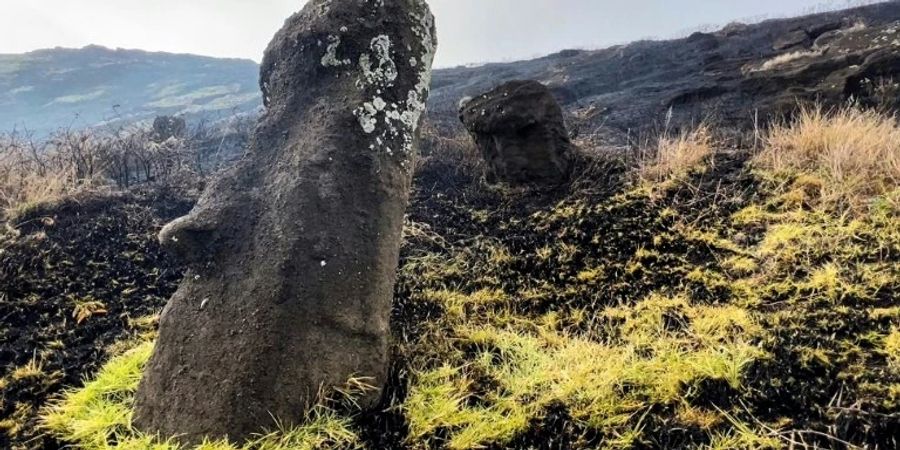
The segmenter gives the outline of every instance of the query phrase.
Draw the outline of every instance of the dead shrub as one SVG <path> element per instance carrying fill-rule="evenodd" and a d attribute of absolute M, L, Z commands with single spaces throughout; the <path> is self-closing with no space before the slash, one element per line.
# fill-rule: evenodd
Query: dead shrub
<path fill-rule="evenodd" d="M 656 147 L 642 153 L 638 162 L 637 175 L 640 181 L 647 183 L 659 183 L 675 179 L 681 179 L 695 172 L 704 170 L 713 153 L 714 142 L 710 129 L 705 125 L 701 125 L 694 129 L 674 136 L 665 133 L 656 140 Z"/>
<path fill-rule="evenodd" d="M 169 118 L 160 118 L 153 127 L 146 125 L 131 125 L 114 128 L 77 130 L 61 129 L 46 138 L 38 138 L 26 131 L 15 131 L 0 135 L 0 219 L 12 219 L 38 205 L 49 203 L 84 189 L 102 187 L 126 189 L 139 184 L 151 183 L 182 186 L 190 184 L 231 163 L 241 155 L 247 143 L 254 121 L 251 117 L 237 116 L 222 126 L 212 126 L 203 121 L 189 128 L 183 122 Z M 160 132 L 161 124 L 175 124 L 172 132 Z"/>
<path fill-rule="evenodd" d="M 73 166 L 61 163 L 61 159 L 50 157 L 48 150 L 50 143 L 39 143 L 27 133 L 14 132 L 6 135 L 0 135 L 0 217 L 8 219 L 13 218 L 25 212 L 34 206 L 56 201 L 61 197 L 78 189 L 77 177 Z"/>

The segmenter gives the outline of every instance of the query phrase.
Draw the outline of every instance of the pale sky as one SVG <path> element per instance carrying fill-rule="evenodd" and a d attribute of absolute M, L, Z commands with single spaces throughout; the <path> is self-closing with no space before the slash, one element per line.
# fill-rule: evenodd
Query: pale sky
<path fill-rule="evenodd" d="M 763 17 L 794 15 L 827 8 L 844 7 L 859 0 L 510 0 L 430 0 L 438 25 L 440 45 L 436 65 L 442 67 L 471 63 L 531 58 L 567 48 L 599 48 L 649 37 L 672 38 L 706 25 L 723 25 L 733 20 L 758 20 Z M 78 47 L 94 44 L 110 47 L 197 54 L 210 56 L 247 58 L 259 61 L 268 42 L 288 16 L 302 7 L 304 0 L 0 0 L 0 53 L 18 53 L 48 47 Z"/>

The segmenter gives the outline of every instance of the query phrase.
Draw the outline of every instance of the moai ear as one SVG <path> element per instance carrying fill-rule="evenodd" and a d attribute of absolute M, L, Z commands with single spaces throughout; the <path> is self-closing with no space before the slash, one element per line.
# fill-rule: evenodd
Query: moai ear
<path fill-rule="evenodd" d="M 212 254 L 218 222 L 210 215 L 199 216 L 191 214 L 175 220 L 164 227 L 159 235 L 159 242 L 166 250 L 172 252 L 179 259 L 189 264 L 200 262 L 209 258 Z"/>

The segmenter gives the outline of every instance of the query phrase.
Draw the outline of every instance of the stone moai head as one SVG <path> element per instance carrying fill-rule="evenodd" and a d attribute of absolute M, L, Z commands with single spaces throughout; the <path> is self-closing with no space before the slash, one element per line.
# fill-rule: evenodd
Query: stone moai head
<path fill-rule="evenodd" d="M 476 142 L 486 163 L 488 181 L 498 181 L 523 185 L 551 185 L 564 183 L 570 176 L 576 151 L 570 140 L 564 121 L 563 110 L 549 89 L 541 83 L 532 80 L 510 81 L 488 92 L 460 103 L 460 119 Z"/>

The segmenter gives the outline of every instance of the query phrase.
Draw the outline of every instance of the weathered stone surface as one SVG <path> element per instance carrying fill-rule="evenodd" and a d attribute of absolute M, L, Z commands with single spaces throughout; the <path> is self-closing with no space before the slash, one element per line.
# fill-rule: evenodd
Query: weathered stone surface
<path fill-rule="evenodd" d="M 538 81 L 511 81 L 462 104 L 460 110 L 460 119 L 474 138 L 487 164 L 487 176 L 490 181 L 503 181 L 516 184 L 546 184 L 561 183 L 567 179 L 571 170 L 574 149 L 565 126 L 562 109 L 549 89 Z"/>
<path fill-rule="evenodd" d="M 795 47 L 809 45 L 812 41 L 809 34 L 804 29 L 798 29 L 790 32 L 776 39 L 773 45 L 773 49 L 779 51 L 786 50 Z"/>
<path fill-rule="evenodd" d="M 343 385 L 352 377 L 364 377 L 375 387 L 384 385 L 388 365 L 390 309 L 404 213 L 407 204 L 419 123 L 425 107 L 435 46 L 433 18 L 424 0 L 312 0 L 280 30 L 267 50 L 260 74 L 266 110 L 254 134 L 248 158 L 210 185 L 191 214 L 167 226 L 160 235 L 162 243 L 193 262 L 185 281 L 162 313 L 159 341 L 137 394 L 135 423 L 143 432 L 177 437 L 183 443 L 198 443 L 204 436 L 240 441 L 273 425 L 273 416 L 289 424 L 299 420 L 321 390 Z M 373 392 L 362 404 L 376 401 L 379 392 Z"/>

